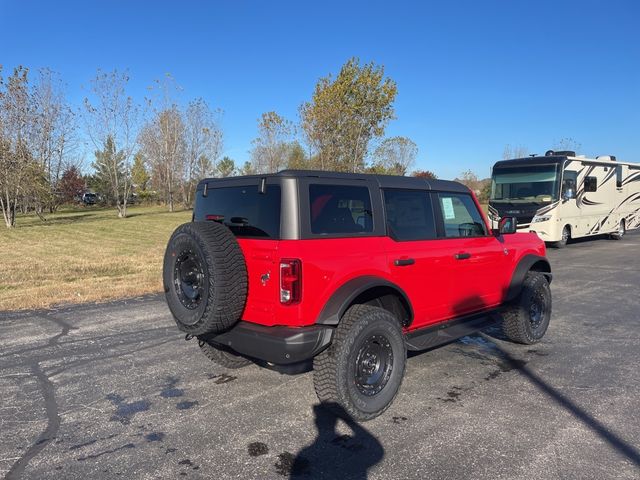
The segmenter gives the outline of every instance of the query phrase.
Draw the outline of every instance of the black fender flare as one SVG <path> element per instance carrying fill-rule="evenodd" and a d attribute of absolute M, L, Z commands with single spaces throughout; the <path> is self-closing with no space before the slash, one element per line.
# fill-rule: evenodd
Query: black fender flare
<path fill-rule="evenodd" d="M 393 283 L 382 278 L 373 276 L 361 276 L 346 282 L 337 289 L 331 296 L 322 309 L 316 320 L 316 324 L 329 325 L 337 325 L 343 315 L 356 298 L 365 292 L 374 288 L 381 287 L 395 291 L 404 301 L 408 310 L 409 318 L 409 323 L 413 318 L 413 308 L 406 293 L 400 287 Z"/>
<path fill-rule="evenodd" d="M 535 266 L 534 271 L 538 271 L 546 277 L 550 284 L 552 280 L 552 276 L 550 264 L 547 258 L 545 257 L 533 254 L 527 254 L 522 257 L 514 271 L 505 297 L 505 301 L 510 301 L 516 299 L 522 288 L 523 283 L 527 273 Z"/>

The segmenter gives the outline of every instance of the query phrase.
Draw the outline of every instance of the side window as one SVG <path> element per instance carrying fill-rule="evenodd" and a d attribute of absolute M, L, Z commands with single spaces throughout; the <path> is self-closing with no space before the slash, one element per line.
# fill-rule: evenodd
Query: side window
<path fill-rule="evenodd" d="M 373 232 L 373 226 L 370 195 L 368 187 L 358 186 L 315 184 L 309 184 L 311 230 L 312 234 L 347 234 L 369 232 Z"/>
<path fill-rule="evenodd" d="M 576 197 L 577 173 L 576 171 L 571 171 L 567 170 L 564 172 L 562 185 L 561 198 L 563 200 L 567 200 L 572 199 Z"/>
<path fill-rule="evenodd" d="M 464 194 L 442 193 L 438 193 L 439 205 L 442 216 L 444 236 L 448 238 L 487 236 L 486 227 L 478 210 L 470 195 Z"/>
<path fill-rule="evenodd" d="M 430 197 L 427 191 L 412 190 L 386 189 L 384 193 L 385 208 L 387 221 L 387 229 L 389 234 L 394 240 L 403 241 L 436 239 L 435 225 Z"/>
<path fill-rule="evenodd" d="M 623 177 L 622 166 L 617 164 L 616 169 L 616 184 L 617 188 L 622 188 L 623 184 Z"/>
<path fill-rule="evenodd" d="M 597 190 L 597 178 L 592 176 L 587 176 L 586 178 L 585 176 L 584 187 L 584 191 L 587 192 L 596 192 Z"/>

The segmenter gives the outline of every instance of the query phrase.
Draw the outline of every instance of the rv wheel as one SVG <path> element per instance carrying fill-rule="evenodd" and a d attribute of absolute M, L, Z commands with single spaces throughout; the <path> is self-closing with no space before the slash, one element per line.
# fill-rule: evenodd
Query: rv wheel
<path fill-rule="evenodd" d="M 571 237 L 571 233 L 569 225 L 565 225 L 562 231 L 562 233 L 561 240 L 553 243 L 552 246 L 556 248 L 562 248 L 566 246 Z"/>
<path fill-rule="evenodd" d="M 615 240 L 620 240 L 624 236 L 626 232 L 626 228 L 624 219 L 622 220 L 621 220 L 617 231 L 616 232 L 611 234 L 611 238 Z"/>

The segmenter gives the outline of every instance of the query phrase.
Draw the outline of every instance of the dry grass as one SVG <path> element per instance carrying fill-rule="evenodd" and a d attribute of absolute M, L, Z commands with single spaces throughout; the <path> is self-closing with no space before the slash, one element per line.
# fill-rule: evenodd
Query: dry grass
<path fill-rule="evenodd" d="M 114 210 L 91 208 L 60 212 L 49 217 L 46 223 L 34 216 L 18 217 L 16 229 L 10 230 L 0 226 L 0 310 L 12 310 L 50 307 L 59 304 L 103 301 L 161 291 L 162 257 L 171 232 L 180 224 L 190 220 L 191 211 L 169 213 L 158 207 L 132 207 L 127 219 L 118 219 Z"/>

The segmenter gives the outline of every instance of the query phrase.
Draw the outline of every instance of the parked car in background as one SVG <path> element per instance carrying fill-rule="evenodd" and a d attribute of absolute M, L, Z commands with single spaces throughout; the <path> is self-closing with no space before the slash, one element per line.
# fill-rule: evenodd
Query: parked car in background
<path fill-rule="evenodd" d="M 93 205 L 97 203 L 98 199 L 98 197 L 96 193 L 90 192 L 86 192 L 82 195 L 81 199 L 82 203 L 86 205 Z"/>

